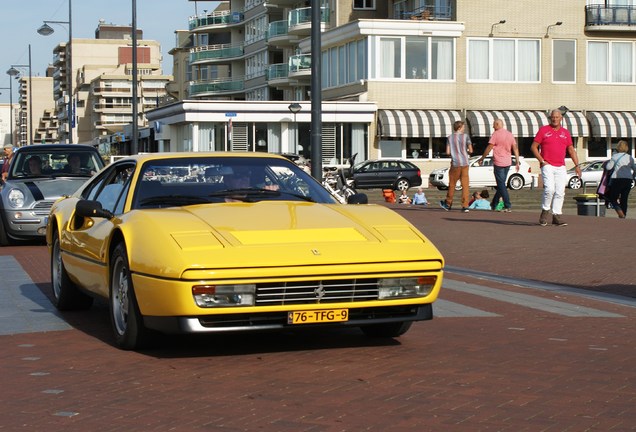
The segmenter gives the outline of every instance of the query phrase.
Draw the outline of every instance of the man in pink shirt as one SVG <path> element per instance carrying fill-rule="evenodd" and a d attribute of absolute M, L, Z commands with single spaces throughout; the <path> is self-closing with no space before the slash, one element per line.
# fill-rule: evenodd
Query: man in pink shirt
<path fill-rule="evenodd" d="M 519 155 L 517 143 L 512 133 L 504 128 L 503 120 L 496 118 L 493 124 L 494 131 L 489 140 L 488 145 L 478 163 L 481 164 L 485 157 L 493 150 L 493 160 L 494 174 L 497 186 L 495 194 L 491 203 L 491 208 L 494 210 L 499 202 L 499 198 L 503 198 L 504 204 L 503 212 L 511 212 L 511 204 L 507 188 L 506 182 L 509 170 L 512 163 L 512 159 L 511 154 L 514 153 L 515 157 L 516 172 L 519 172 Z"/>
<path fill-rule="evenodd" d="M 565 190 L 567 179 L 567 173 L 565 163 L 565 156 L 566 150 L 575 165 L 575 173 L 581 178 L 581 171 L 579 167 L 578 158 L 572 143 L 572 139 L 569 131 L 561 126 L 562 114 L 560 110 L 556 109 L 551 112 L 549 125 L 541 127 L 535 137 L 531 147 L 532 152 L 539 162 L 541 169 L 541 174 L 544 187 L 540 225 L 545 227 L 548 223 L 548 218 L 552 213 L 552 224 L 559 226 L 567 225 L 562 218 L 562 208 L 565 195 Z"/>

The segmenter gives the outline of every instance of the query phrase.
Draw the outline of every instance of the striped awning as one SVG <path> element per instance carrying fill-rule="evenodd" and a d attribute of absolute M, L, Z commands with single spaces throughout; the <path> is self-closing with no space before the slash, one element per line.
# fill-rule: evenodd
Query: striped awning
<path fill-rule="evenodd" d="M 629 138 L 636 137 L 636 112 L 593 112 L 587 111 L 587 118 L 590 122 L 593 136 L 599 138 L 605 137 L 622 138 Z"/>
<path fill-rule="evenodd" d="M 470 135 L 476 137 L 490 137 L 494 130 L 492 126 L 496 118 L 502 119 L 504 123 L 504 127 L 518 137 L 534 137 L 541 126 L 549 123 L 548 117 L 544 111 L 468 111 L 466 117 L 468 123 L 470 127 Z"/>
<path fill-rule="evenodd" d="M 452 134 L 454 121 L 462 120 L 461 111 L 443 110 L 378 110 L 378 135 L 384 137 L 395 137 L 399 138 L 406 137 L 445 137 Z"/>
<path fill-rule="evenodd" d="M 569 111 L 563 115 L 563 119 L 562 126 L 566 128 L 570 133 L 572 137 L 589 137 L 589 123 L 586 117 L 582 112 L 573 111 Z"/>

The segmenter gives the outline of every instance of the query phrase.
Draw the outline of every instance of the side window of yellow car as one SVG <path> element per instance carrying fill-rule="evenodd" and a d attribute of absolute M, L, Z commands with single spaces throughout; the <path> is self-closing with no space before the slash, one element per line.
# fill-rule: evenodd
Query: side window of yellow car
<path fill-rule="evenodd" d="M 94 199 L 102 204 L 102 208 L 110 211 L 116 214 L 120 214 L 124 212 L 124 207 L 130 184 L 134 168 L 134 164 L 122 164 L 109 172 L 96 183 L 94 188 L 88 194 L 87 199 Z"/>

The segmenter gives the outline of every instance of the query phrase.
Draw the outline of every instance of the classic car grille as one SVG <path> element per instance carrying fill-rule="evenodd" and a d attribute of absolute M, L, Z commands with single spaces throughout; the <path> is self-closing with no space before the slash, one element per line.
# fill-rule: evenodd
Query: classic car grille
<path fill-rule="evenodd" d="M 276 283 L 265 283 L 257 285 L 256 300 L 256 305 L 287 305 L 296 304 L 319 303 L 352 302 L 376 300 L 378 296 L 378 290 L 377 279 L 345 279 L 339 280 L 307 281 Z"/>
<path fill-rule="evenodd" d="M 37 201 L 33 207 L 33 209 L 34 213 L 38 215 L 48 215 L 52 206 L 54 203 L 54 201 Z"/>

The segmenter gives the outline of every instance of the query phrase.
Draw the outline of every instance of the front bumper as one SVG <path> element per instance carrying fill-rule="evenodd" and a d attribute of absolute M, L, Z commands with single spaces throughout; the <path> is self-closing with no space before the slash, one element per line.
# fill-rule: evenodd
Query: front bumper
<path fill-rule="evenodd" d="M 429 185 L 431 185 L 437 187 L 448 187 L 448 182 L 443 173 L 431 173 L 429 176 Z"/>
<path fill-rule="evenodd" d="M 338 327 L 360 327 L 366 325 L 396 322 L 408 322 L 428 320 L 433 319 L 433 312 L 432 303 L 419 305 L 401 306 L 391 306 L 355 308 L 350 309 L 350 319 L 345 322 L 293 325 L 287 323 L 287 312 L 274 312 L 216 315 L 209 315 L 197 317 L 171 317 L 149 316 L 144 317 L 144 324 L 149 328 L 168 334 L 195 333 L 218 333 L 256 331 L 289 329 L 293 328 Z"/>
<path fill-rule="evenodd" d="M 38 211 L 33 209 L 17 210 L 10 210 L 4 209 L 2 216 L 6 233 L 9 237 L 17 239 L 42 238 L 45 236 L 46 226 L 48 219 L 48 212 Z"/>

